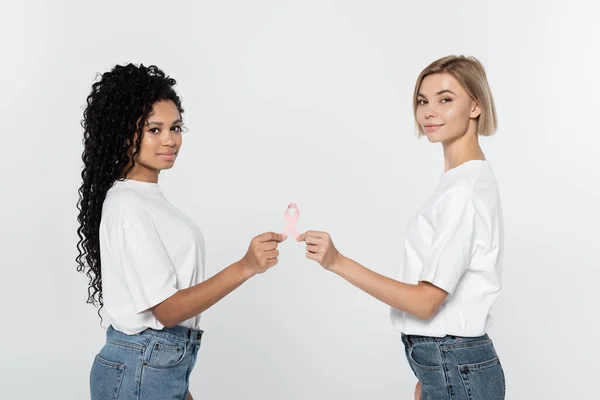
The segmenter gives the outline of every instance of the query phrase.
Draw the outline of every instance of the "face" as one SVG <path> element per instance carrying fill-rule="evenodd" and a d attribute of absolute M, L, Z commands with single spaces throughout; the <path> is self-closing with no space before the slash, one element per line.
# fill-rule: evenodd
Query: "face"
<path fill-rule="evenodd" d="M 159 172 L 173 167 L 182 143 L 182 123 L 181 116 L 174 102 L 168 100 L 156 102 L 153 106 L 153 109 L 144 128 L 142 140 L 140 146 L 140 150 L 136 156 L 136 164 L 132 170 L 127 174 L 129 178 L 147 181 L 157 181 Z"/>
<path fill-rule="evenodd" d="M 437 142 L 448 143 L 468 133 L 477 133 L 477 119 L 481 112 L 481 109 L 477 102 L 471 99 L 459 82 L 452 75 L 445 73 L 428 75 L 424 78 L 419 89 L 417 100 L 417 110 L 416 115 L 417 121 L 430 142 Z"/>

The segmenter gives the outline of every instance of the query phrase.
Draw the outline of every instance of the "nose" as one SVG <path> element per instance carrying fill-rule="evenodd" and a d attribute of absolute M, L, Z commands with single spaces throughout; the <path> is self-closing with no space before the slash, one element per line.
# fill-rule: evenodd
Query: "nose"
<path fill-rule="evenodd" d="M 436 113 L 434 109 L 429 105 L 428 104 L 425 108 L 424 113 L 425 118 L 427 119 L 434 118 L 436 115 Z"/>
<path fill-rule="evenodd" d="M 172 147 L 176 145 L 175 139 L 172 132 L 168 130 L 161 135 L 161 144 L 165 146 Z"/>

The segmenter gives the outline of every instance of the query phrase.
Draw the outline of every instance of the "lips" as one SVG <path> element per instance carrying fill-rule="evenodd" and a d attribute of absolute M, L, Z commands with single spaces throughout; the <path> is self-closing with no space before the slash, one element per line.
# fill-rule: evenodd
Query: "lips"
<path fill-rule="evenodd" d="M 174 152 L 172 153 L 158 153 L 158 156 L 164 160 L 169 161 L 173 161 L 176 157 L 176 153 Z"/>
<path fill-rule="evenodd" d="M 445 125 L 443 124 L 428 124 L 424 126 L 425 131 L 430 132 L 432 132 L 438 129 L 443 126 Z"/>

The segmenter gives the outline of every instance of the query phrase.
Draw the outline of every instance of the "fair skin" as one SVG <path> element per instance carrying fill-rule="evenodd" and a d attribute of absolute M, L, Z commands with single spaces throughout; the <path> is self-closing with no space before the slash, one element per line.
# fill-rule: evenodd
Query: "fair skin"
<path fill-rule="evenodd" d="M 481 113 L 481 106 L 467 94 L 458 81 L 448 73 L 428 75 L 422 82 L 418 94 L 418 106 L 416 112 L 416 119 L 430 142 L 441 143 L 444 154 L 445 172 L 468 161 L 486 159 L 479 145 L 477 131 L 478 118 Z M 427 321 L 433 317 L 449 293 L 425 281 L 412 284 L 400 282 L 377 273 L 340 253 L 336 248 L 328 232 L 310 230 L 298 236 L 296 240 L 306 244 L 306 257 L 319 263 L 323 268 L 340 276 L 355 286 L 388 305 Z M 422 385 L 418 382 L 414 392 L 415 399 L 420 399 Z"/>
<path fill-rule="evenodd" d="M 414 395 L 414 400 L 421 400 L 421 398 L 422 386 L 420 382 L 417 382 L 417 384 L 415 388 Z"/>
<path fill-rule="evenodd" d="M 277 248 L 279 243 L 285 240 L 287 236 L 272 232 L 266 232 L 252 239 L 245 255 L 238 261 L 227 267 L 209 279 L 186 289 L 179 290 L 172 296 L 150 309 L 161 324 L 167 327 L 172 327 L 207 310 L 246 281 L 255 275 L 263 273 L 278 263 L 279 252 Z M 153 104 L 153 111 L 150 115 L 145 125 L 139 153 L 135 156 L 135 165 L 127 174 L 127 179 L 157 183 L 160 171 L 172 168 L 178 155 L 182 144 L 181 129 L 181 116 L 175 104 L 171 101 L 161 101 Z M 193 398 L 188 391 L 188 400 Z"/>

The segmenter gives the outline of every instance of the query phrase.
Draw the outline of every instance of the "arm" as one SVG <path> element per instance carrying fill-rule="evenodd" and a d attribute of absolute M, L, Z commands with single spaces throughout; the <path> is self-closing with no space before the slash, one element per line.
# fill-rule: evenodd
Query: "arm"
<path fill-rule="evenodd" d="M 167 327 L 172 327 L 205 311 L 237 288 L 247 280 L 254 274 L 249 267 L 243 265 L 240 261 L 229 266 L 209 279 L 190 288 L 179 290 L 172 296 L 150 309 L 159 321 Z"/>
<path fill-rule="evenodd" d="M 180 290 L 159 304 L 150 309 L 159 321 L 165 326 L 170 327 L 178 324 L 201 313 L 211 307 L 254 275 L 262 273 L 277 264 L 279 252 L 277 248 L 278 243 L 285 240 L 286 236 L 270 232 L 258 236 L 253 239 L 245 256 L 239 261 L 229 266 L 209 279 L 189 288 Z"/>
<path fill-rule="evenodd" d="M 340 254 L 338 262 L 332 265 L 330 270 L 343 278 L 358 288 L 390 306 L 413 315 L 421 319 L 426 320 L 430 319 L 437 311 L 447 296 L 448 293 L 428 282 L 422 281 L 416 285 L 403 283 L 379 274 Z"/>
<path fill-rule="evenodd" d="M 475 196 L 470 188 L 458 187 L 447 191 L 440 199 L 435 219 L 435 229 L 431 245 L 426 254 L 422 254 L 422 268 L 416 285 L 406 284 L 380 275 L 341 255 L 334 246 L 329 235 L 325 232 L 307 231 L 296 240 L 306 242 L 307 258 L 317 261 L 325 268 L 334 272 L 362 290 L 391 306 L 425 320 L 430 319 L 437 311 L 447 296 L 454 291 L 467 268 L 477 243 L 484 243 L 489 235 L 484 221 L 477 206 Z"/>
<path fill-rule="evenodd" d="M 416 285 L 406 284 L 381 275 L 340 254 L 335 247 L 329 235 L 325 232 L 309 231 L 298 237 L 297 241 L 305 241 L 307 245 L 307 258 L 317 261 L 326 269 L 332 271 L 360 289 L 381 301 L 393 307 L 422 319 L 426 320 L 432 317 L 445 299 L 448 293 L 428 282 L 420 282 Z"/>

